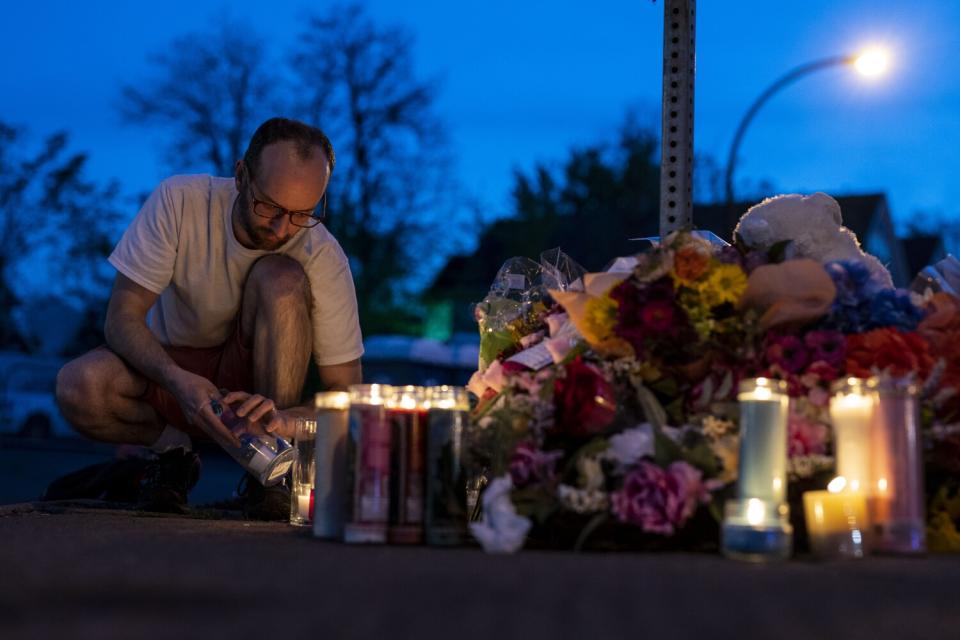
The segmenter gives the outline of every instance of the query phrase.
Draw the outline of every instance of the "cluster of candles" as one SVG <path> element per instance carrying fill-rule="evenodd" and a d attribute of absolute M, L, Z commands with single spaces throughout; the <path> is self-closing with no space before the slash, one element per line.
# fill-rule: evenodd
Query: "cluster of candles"
<path fill-rule="evenodd" d="M 316 537 L 341 540 L 349 543 L 458 544 L 465 538 L 467 521 L 466 480 L 463 458 L 469 408 L 466 390 L 460 387 L 428 387 L 369 384 L 351 386 L 347 392 L 323 392 L 315 395 L 316 421 L 298 421 L 295 443 L 298 455 L 294 465 L 291 498 L 291 524 L 311 526 Z"/>
<path fill-rule="evenodd" d="M 908 382 L 847 378 L 834 384 L 830 401 L 830 413 L 836 449 L 837 475 L 824 491 L 806 492 L 803 496 L 805 521 L 812 551 L 816 556 L 862 558 L 867 552 L 912 554 L 925 551 L 925 539 L 921 452 L 916 388 Z M 726 556 L 754 561 L 788 558 L 792 551 L 792 529 L 785 497 L 789 399 L 784 381 L 761 378 L 743 381 L 739 391 L 741 441 L 737 498 L 726 503 L 722 547 Z"/>

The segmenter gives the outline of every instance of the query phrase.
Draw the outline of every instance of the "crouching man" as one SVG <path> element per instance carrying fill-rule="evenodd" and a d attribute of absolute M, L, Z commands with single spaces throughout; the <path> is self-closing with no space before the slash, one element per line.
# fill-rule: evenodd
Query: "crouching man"
<path fill-rule="evenodd" d="M 158 455 L 145 471 L 138 500 L 145 508 L 180 511 L 199 473 L 199 460 L 192 450 L 192 439 L 209 438 L 217 432 L 233 439 L 212 408 L 214 402 L 231 404 L 237 414 L 278 435 L 291 437 L 296 417 L 312 415 L 309 406 L 299 406 L 311 352 L 325 387 L 344 387 L 361 381 L 360 357 L 363 352 L 355 292 L 347 258 L 324 224 L 325 193 L 335 162 L 332 146 L 321 130 L 294 120 L 274 118 L 259 126 L 231 179 L 202 175 L 175 176 L 163 181 L 147 200 L 108 259 L 117 272 L 105 322 L 106 344 L 64 365 L 57 378 L 56 395 L 63 414 L 79 433 L 100 441 L 146 445 Z"/>

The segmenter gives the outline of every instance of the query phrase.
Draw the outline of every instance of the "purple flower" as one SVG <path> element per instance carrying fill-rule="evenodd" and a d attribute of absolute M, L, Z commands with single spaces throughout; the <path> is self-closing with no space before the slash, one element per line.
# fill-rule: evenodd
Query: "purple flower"
<path fill-rule="evenodd" d="M 737 264 L 743 267 L 743 259 L 738 249 L 731 245 L 721 247 L 715 254 L 716 259 L 723 264 Z"/>
<path fill-rule="evenodd" d="M 766 359 L 772 365 L 777 365 L 784 371 L 791 374 L 795 374 L 801 372 L 810 360 L 809 354 L 802 341 L 797 337 L 792 335 L 774 336 L 769 337 L 766 349 Z"/>
<path fill-rule="evenodd" d="M 804 339 L 804 343 L 811 353 L 811 361 L 823 361 L 833 367 L 838 367 L 842 365 L 845 353 L 845 339 L 843 334 L 837 331 L 829 330 L 818 330 L 807 333 Z"/>
<path fill-rule="evenodd" d="M 521 488 L 532 483 L 552 479 L 555 474 L 555 464 L 562 456 L 562 452 L 544 452 L 536 448 L 532 442 L 525 441 L 518 444 L 509 463 L 509 471 L 514 487 Z"/>
<path fill-rule="evenodd" d="M 612 511 L 620 521 L 641 527 L 644 531 L 670 536 L 691 517 L 700 503 L 709 501 L 709 492 L 702 482 L 701 472 L 684 461 L 674 462 L 666 469 L 642 460 L 625 478 L 622 489 L 611 494 Z"/>
<path fill-rule="evenodd" d="M 757 268 L 765 265 L 769 263 L 769 259 L 766 252 L 751 250 L 744 256 L 743 265 L 746 272 L 750 273 Z"/>

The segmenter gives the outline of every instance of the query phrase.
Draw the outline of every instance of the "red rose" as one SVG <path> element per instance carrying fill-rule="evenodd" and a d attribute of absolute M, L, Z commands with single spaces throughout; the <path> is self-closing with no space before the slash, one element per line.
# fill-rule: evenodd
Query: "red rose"
<path fill-rule="evenodd" d="M 928 376 L 933 363 L 927 344 L 916 332 L 904 332 L 891 328 L 880 328 L 861 334 L 851 334 L 846 339 L 846 374 L 861 377 L 870 377 L 876 371 L 899 377 L 912 372 L 917 374 L 921 380 Z"/>
<path fill-rule="evenodd" d="M 613 388 L 598 369 L 578 357 L 565 366 L 565 376 L 557 378 L 554 383 L 555 417 L 556 427 L 563 432 L 572 436 L 588 436 L 600 433 L 613 421 L 616 410 L 616 401 Z"/>

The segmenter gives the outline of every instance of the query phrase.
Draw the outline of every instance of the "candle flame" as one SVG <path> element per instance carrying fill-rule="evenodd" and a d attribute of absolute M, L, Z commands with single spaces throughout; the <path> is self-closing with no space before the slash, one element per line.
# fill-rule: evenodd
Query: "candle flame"
<path fill-rule="evenodd" d="M 846 488 L 847 484 L 846 478 L 843 476 L 837 476 L 828 484 L 827 489 L 830 493 L 840 493 Z"/>
<path fill-rule="evenodd" d="M 765 512 L 766 510 L 763 501 L 758 499 L 753 498 L 748 500 L 747 507 L 746 518 L 748 523 L 755 526 L 763 523 L 766 516 Z"/>
<path fill-rule="evenodd" d="M 888 486 L 888 482 L 886 478 L 880 478 L 877 482 L 877 486 L 878 490 L 882 493 L 886 493 Z"/>

